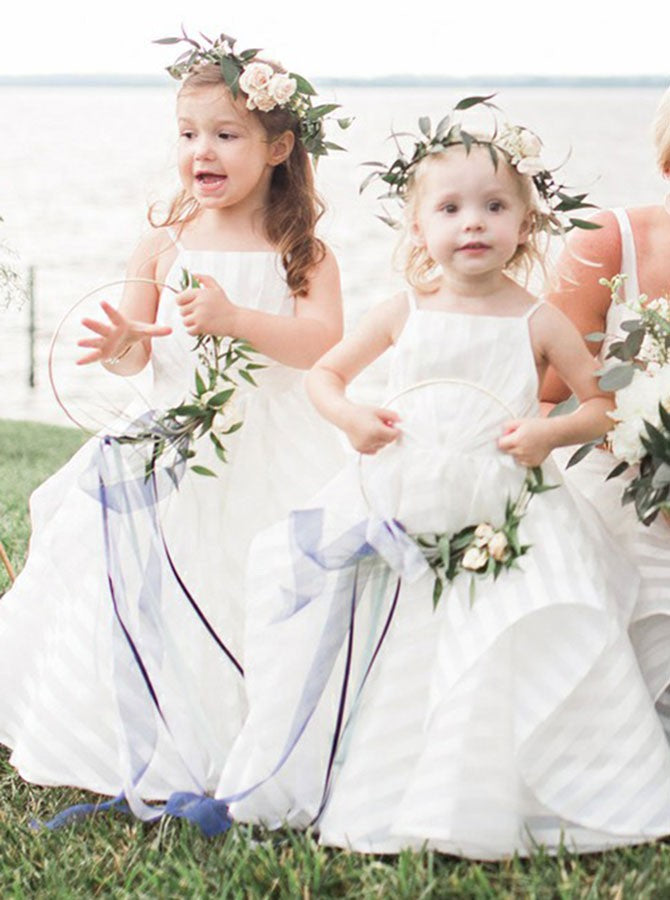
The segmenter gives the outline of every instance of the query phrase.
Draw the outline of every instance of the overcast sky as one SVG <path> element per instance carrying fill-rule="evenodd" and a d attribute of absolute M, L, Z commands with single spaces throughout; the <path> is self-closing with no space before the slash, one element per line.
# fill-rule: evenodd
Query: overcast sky
<path fill-rule="evenodd" d="M 289 68 L 306 76 L 372 76 L 405 73 L 463 76 L 474 74 L 649 74 L 670 76 L 670 3 L 653 0 L 637 0 L 619 5 L 609 0 L 416 0 L 380 2 L 376 0 L 244 0 L 240 4 L 210 0 L 58 0 L 48 4 L 5 0 L 0 33 L 0 76 L 39 73 L 156 73 L 173 59 L 175 49 L 151 45 L 153 39 L 177 33 L 182 22 L 189 31 L 214 35 L 222 30 L 238 38 L 239 48 L 262 47 Z"/>

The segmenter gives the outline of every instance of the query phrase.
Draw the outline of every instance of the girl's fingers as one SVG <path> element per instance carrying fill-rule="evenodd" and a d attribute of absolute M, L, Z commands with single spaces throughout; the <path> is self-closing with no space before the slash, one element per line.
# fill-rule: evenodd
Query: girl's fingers
<path fill-rule="evenodd" d="M 135 330 L 140 333 L 150 336 L 166 336 L 172 333 L 171 327 L 157 325 L 153 323 L 141 323 L 136 326 Z"/>
<path fill-rule="evenodd" d="M 107 337 L 110 334 L 111 330 L 108 325 L 106 325 L 93 319 L 83 318 L 80 323 L 85 327 L 95 332 L 103 337 Z"/>
<path fill-rule="evenodd" d="M 97 351 L 80 358 L 76 361 L 76 365 L 84 365 L 99 361 L 102 357 L 101 351 Z"/>
<path fill-rule="evenodd" d="M 195 277 L 198 281 L 202 287 L 211 288 L 219 288 L 218 282 L 214 278 L 209 275 L 193 273 L 193 277 Z"/>
<path fill-rule="evenodd" d="M 520 423 L 516 420 L 509 420 L 504 422 L 502 426 L 502 434 L 508 434 L 514 431 L 518 428 Z"/>
<path fill-rule="evenodd" d="M 186 289 L 179 294 L 176 299 L 176 302 L 178 306 L 182 307 L 187 304 L 194 300 L 197 295 L 196 293 L 197 289 Z"/>
<path fill-rule="evenodd" d="M 122 314 L 118 312 L 116 308 L 106 301 L 101 301 L 100 305 L 112 323 L 117 326 L 125 324 L 126 321 Z"/>
<path fill-rule="evenodd" d="M 94 348 L 100 350 L 102 346 L 103 341 L 99 338 L 90 338 L 86 339 L 81 339 L 77 341 L 77 346 L 84 348 Z"/>

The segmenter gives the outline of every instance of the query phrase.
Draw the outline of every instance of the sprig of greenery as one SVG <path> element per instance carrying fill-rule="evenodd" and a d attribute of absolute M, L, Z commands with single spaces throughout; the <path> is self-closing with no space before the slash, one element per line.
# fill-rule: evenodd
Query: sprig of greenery
<path fill-rule="evenodd" d="M 497 106 L 490 101 L 496 94 L 463 98 L 453 109 L 438 122 L 434 130 L 430 118 L 425 116 L 418 119 L 419 134 L 394 132 L 391 136 L 396 144 L 398 155 L 390 165 L 377 161 L 362 163 L 374 169 L 359 186 L 361 192 L 374 181 L 381 180 L 388 189 L 378 199 L 383 200 L 392 199 L 404 204 L 408 186 L 414 170 L 421 161 L 432 154 L 439 153 L 449 146 L 462 145 L 469 154 L 473 146 L 486 147 L 496 168 L 501 156 L 514 166 L 520 161 L 511 153 L 509 136 L 520 131 L 530 132 L 517 126 L 507 125 L 500 131 L 497 122 L 490 139 L 485 139 L 466 130 L 454 115 L 477 106 L 497 110 Z M 574 228 L 595 229 L 601 226 L 571 215 L 577 210 L 596 207 L 586 200 L 586 193 L 571 193 L 567 186 L 556 181 L 551 170 L 544 168 L 530 175 L 539 196 L 543 199 L 545 207 L 537 216 L 537 228 L 552 234 L 565 234 Z M 411 152 L 403 152 L 399 138 L 410 137 L 414 141 Z M 378 217 L 391 227 L 399 228 L 399 220 L 384 214 Z"/>
<path fill-rule="evenodd" d="M 463 572 L 482 578 L 492 576 L 495 581 L 503 571 L 513 568 L 519 568 L 517 560 L 528 552 L 531 545 L 521 544 L 519 536 L 519 527 L 532 496 L 554 489 L 558 486 L 545 484 L 541 466 L 529 469 L 519 494 L 515 500 L 507 499 L 503 523 L 497 529 L 488 523 L 467 526 L 453 534 L 420 534 L 412 536 L 434 573 L 433 608 L 437 606 L 446 585 Z"/>
<path fill-rule="evenodd" d="M 217 456 L 224 464 L 227 460 L 224 438 L 242 428 L 243 421 L 235 421 L 233 399 L 241 379 L 256 387 L 256 382 L 252 373 L 266 366 L 254 361 L 255 350 L 246 341 L 210 335 L 200 335 L 193 349 L 199 354 L 194 376 L 194 390 L 184 402 L 168 409 L 161 415 L 151 419 L 148 425 L 143 421 L 139 428 L 116 438 L 121 443 L 150 445 L 151 453 L 145 464 L 145 478 L 153 477 L 159 460 L 166 453 L 170 453 L 171 461 L 165 468 L 176 483 L 176 466 L 197 457 L 195 442 L 208 434 Z M 182 269 L 181 289 L 196 288 L 201 285 L 186 269 Z M 196 462 L 190 467 L 196 474 L 215 477 L 216 472 Z M 217 418 L 224 422 L 217 428 Z"/>
<path fill-rule="evenodd" d="M 166 70 L 176 80 L 181 80 L 203 63 L 210 63 L 219 66 L 223 80 L 235 99 L 241 90 L 240 79 L 245 68 L 254 62 L 266 62 L 258 56 L 260 49 L 252 48 L 239 52 L 235 51 L 236 39 L 224 33 L 213 39 L 201 34 L 203 43 L 187 35 L 183 27 L 181 36 L 157 39 L 154 43 L 165 45 L 184 43 L 189 46 Z M 313 104 L 318 92 L 305 77 L 272 64 L 277 71 L 296 81 L 296 91 L 283 106 L 291 110 L 300 123 L 300 138 L 307 151 L 315 160 L 333 150 L 342 151 L 346 148 L 326 139 L 324 123 L 331 118 L 331 113 L 340 108 L 339 104 Z M 344 117 L 335 119 L 340 129 L 347 129 L 354 119 Z"/>

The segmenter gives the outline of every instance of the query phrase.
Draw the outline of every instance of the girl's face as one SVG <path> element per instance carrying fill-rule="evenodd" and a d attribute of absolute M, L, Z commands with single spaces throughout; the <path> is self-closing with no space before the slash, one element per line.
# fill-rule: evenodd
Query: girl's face
<path fill-rule="evenodd" d="M 287 157 L 286 136 L 270 144 L 260 121 L 245 107 L 243 97 L 234 100 L 225 86 L 216 84 L 193 87 L 182 92 L 177 100 L 177 115 L 179 131 L 178 168 L 183 187 L 203 208 L 214 209 L 247 208 L 253 213 L 265 204 L 273 167 Z"/>
<path fill-rule="evenodd" d="M 496 169 L 486 147 L 474 146 L 468 155 L 463 147 L 450 148 L 446 154 L 433 160 L 419 179 L 416 188 L 419 192 L 416 216 L 411 229 L 412 237 L 419 246 L 424 246 L 431 258 L 443 268 L 465 276 L 481 276 L 504 268 L 529 233 L 529 213 L 521 196 L 517 177 L 500 157 Z"/>

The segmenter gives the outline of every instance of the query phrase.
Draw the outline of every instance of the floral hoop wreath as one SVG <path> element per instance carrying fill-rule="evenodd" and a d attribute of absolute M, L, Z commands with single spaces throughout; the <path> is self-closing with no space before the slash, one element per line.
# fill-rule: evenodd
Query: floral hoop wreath
<path fill-rule="evenodd" d="M 55 351 L 63 329 L 65 325 L 76 310 L 97 293 L 131 283 L 150 284 L 160 288 L 167 288 L 175 293 L 179 293 L 175 288 L 168 284 L 151 279 L 143 278 L 130 278 L 108 282 L 89 291 L 77 300 L 62 316 L 55 329 L 50 342 L 48 354 L 48 376 L 50 385 L 56 401 L 59 406 L 68 418 L 82 431 L 89 434 L 97 433 L 78 419 L 64 399 L 58 386 L 55 368 Z"/>
<path fill-rule="evenodd" d="M 599 225 L 570 215 L 576 210 L 595 207 L 593 203 L 586 202 L 587 193 L 571 194 L 566 186 L 555 181 L 554 170 L 548 169 L 540 157 L 542 142 L 534 132 L 522 126 L 505 123 L 500 126 L 494 116 L 494 129 L 489 139 L 465 130 L 456 114 L 478 106 L 494 111 L 499 108 L 490 101 L 496 94 L 463 98 L 439 122 L 434 130 L 429 117 L 425 116 L 418 120 L 419 134 L 403 133 L 392 133 L 398 152 L 396 159 L 389 165 L 376 161 L 362 163 L 374 169 L 364 180 L 360 188 L 361 193 L 372 181 L 381 180 L 388 189 L 379 199 L 393 199 L 404 205 L 413 173 L 419 163 L 430 155 L 442 153 L 449 146 L 462 145 L 469 154 L 474 145 L 487 148 L 494 166 L 498 166 L 501 156 L 520 174 L 530 177 L 538 200 L 535 225 L 537 231 L 563 235 L 574 228 L 597 229 Z M 404 152 L 397 139 L 401 137 L 411 137 L 414 141 L 411 153 Z M 400 224 L 398 220 L 388 215 L 378 217 L 391 227 L 398 228 Z"/>
<path fill-rule="evenodd" d="M 193 39 L 182 29 L 182 36 L 162 38 L 153 43 L 168 45 L 186 43 L 189 47 L 166 69 L 173 78 L 181 80 L 205 63 L 219 66 L 223 80 L 235 99 L 241 90 L 247 97 L 246 105 L 249 110 L 270 111 L 277 107 L 288 109 L 298 120 L 300 127 L 300 138 L 306 149 L 315 159 L 328 154 L 330 150 L 346 149 L 325 139 L 324 123 L 334 111 L 340 108 L 339 104 L 313 104 L 317 92 L 307 79 L 296 73 L 288 72 L 278 64 L 258 59 L 259 50 L 254 48 L 239 52 L 235 50 L 236 39 L 223 33 L 213 40 L 201 34 L 204 44 Z M 353 120 L 349 118 L 337 118 L 340 129 L 347 129 Z"/>
<path fill-rule="evenodd" d="M 149 449 L 144 471 L 147 478 L 155 475 L 161 456 L 166 455 L 165 469 L 170 472 L 182 463 L 191 462 L 197 455 L 195 444 L 202 437 L 208 437 L 220 462 L 227 463 L 225 442 L 228 436 L 241 429 L 243 422 L 233 399 L 242 380 L 256 388 L 255 373 L 267 366 L 256 359 L 256 351 L 244 340 L 201 334 L 195 340 L 193 351 L 197 354 L 193 388 L 177 405 L 161 410 L 151 409 L 147 399 L 142 396 L 147 412 L 130 422 L 117 415 L 125 427 L 113 437 L 118 443 L 138 445 Z M 130 278 L 109 282 L 90 291 L 73 304 L 60 320 L 51 339 L 48 358 L 49 381 L 57 403 L 70 420 L 84 432 L 93 435 L 100 434 L 100 427 L 92 429 L 77 418 L 61 395 L 55 372 L 55 350 L 64 325 L 75 310 L 97 293 L 111 288 L 133 283 L 148 284 L 180 293 L 174 286 L 154 279 Z M 200 286 L 196 278 L 183 268 L 180 289 Z M 189 466 L 198 475 L 216 476 L 217 472 L 196 462 Z"/>
<path fill-rule="evenodd" d="M 409 534 L 421 550 L 434 575 L 433 606 L 437 606 L 446 583 L 453 581 L 460 573 L 469 573 L 473 578 L 471 586 L 474 590 L 474 576 L 497 578 L 504 570 L 519 568 L 517 560 L 532 547 L 520 543 L 518 530 L 533 495 L 545 492 L 558 486 L 544 484 L 542 468 L 538 467 L 527 468 L 524 481 L 516 498 L 507 498 L 501 524 L 496 527 L 487 522 L 468 525 L 454 533 L 431 533 Z M 409 393 L 428 387 L 443 384 L 466 386 L 488 396 L 499 404 L 510 416 L 516 413 L 497 395 L 477 383 L 457 378 L 435 378 L 421 381 L 407 387 L 387 399 L 383 405 L 387 406 Z M 363 477 L 364 454 L 358 454 L 359 484 L 365 502 L 369 509 L 373 510 Z"/>

